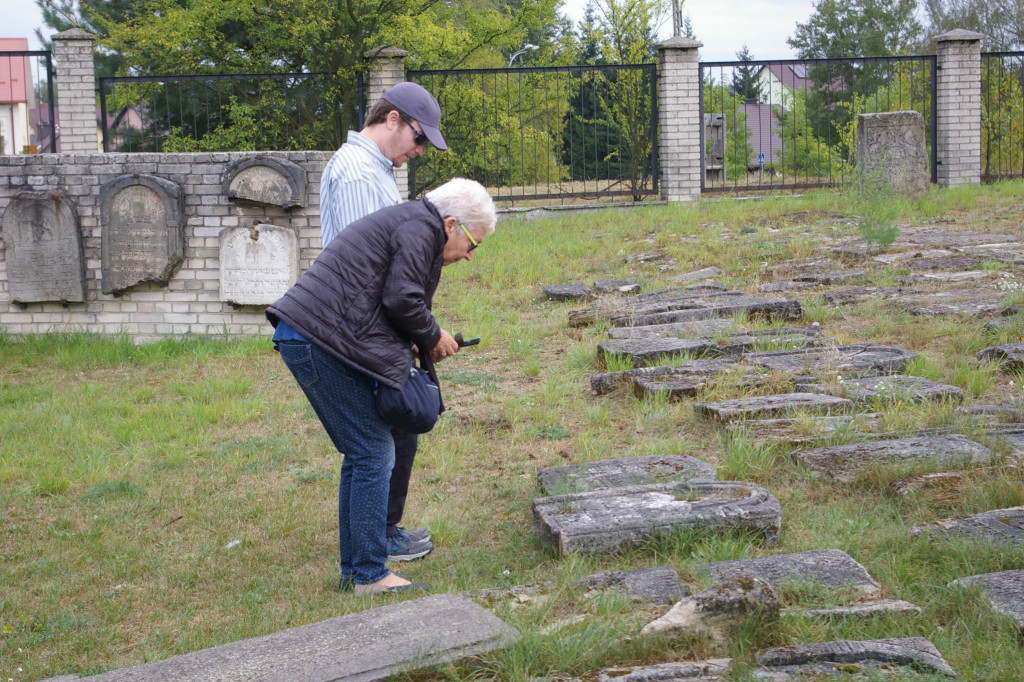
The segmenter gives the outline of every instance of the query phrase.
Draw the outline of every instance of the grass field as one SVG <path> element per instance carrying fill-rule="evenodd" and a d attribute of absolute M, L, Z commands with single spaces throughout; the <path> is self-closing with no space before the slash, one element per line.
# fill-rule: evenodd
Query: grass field
<path fill-rule="evenodd" d="M 890 471 L 878 470 L 843 488 L 821 482 L 787 458 L 787 446 L 729 433 L 695 416 L 692 402 L 639 401 L 626 392 L 592 397 L 587 378 L 600 371 L 595 346 L 605 338 L 604 327 L 569 328 L 566 315 L 577 306 L 544 300 L 542 285 L 630 277 L 649 291 L 669 285 L 668 276 L 713 265 L 724 270 L 723 283 L 748 292 L 806 262 L 827 257 L 836 239 L 867 238 L 886 249 L 884 230 L 861 220 L 866 205 L 840 192 L 819 192 L 803 196 L 614 209 L 554 219 L 503 223 L 471 261 L 445 268 L 434 309 L 445 329 L 484 339 L 439 367 L 448 411 L 421 443 L 407 511 L 407 526 L 430 525 L 437 549 L 429 558 L 398 567 L 406 576 L 447 592 L 553 581 L 549 599 L 495 606 L 497 613 L 525 635 L 513 648 L 404 679 L 513 680 L 587 674 L 605 666 L 703 658 L 713 653 L 699 637 L 632 638 L 656 612 L 612 597 L 588 600 L 572 583 L 590 573 L 669 565 L 699 590 L 711 584 L 692 567 L 703 562 L 837 547 L 864 565 L 890 596 L 920 605 L 923 614 L 848 623 L 787 619 L 778 627 L 751 625 L 725 654 L 735 658 L 734 677 L 743 680 L 759 651 L 768 646 L 834 639 L 921 636 L 930 639 L 965 680 L 1020 680 L 1024 669 L 1024 646 L 1012 621 L 994 614 L 976 592 L 947 589 L 951 579 L 1024 566 L 1024 549 L 910 539 L 909 527 L 944 517 L 1024 504 L 1021 482 L 1010 476 L 982 482 L 943 502 L 889 496 Z M 137 346 L 129 338 L 99 338 L 66 331 L 27 339 L 0 335 L 0 680 L 35 680 L 68 673 L 85 675 L 167 657 L 391 603 L 401 596 L 355 598 L 337 592 L 337 483 L 341 459 L 266 337 L 239 341 L 187 338 Z M 541 545 L 531 513 L 539 468 L 648 453 L 691 455 L 716 464 L 720 478 L 753 481 L 766 487 L 782 502 L 783 523 L 778 546 L 752 536 L 681 533 L 611 556 L 560 559 Z M 975 360 L 975 352 L 991 344 L 1024 341 L 1021 319 L 1007 317 L 996 330 L 975 319 L 927 319 L 894 312 L 878 300 L 835 309 L 813 292 L 800 292 L 806 319 L 840 342 L 879 342 L 921 353 L 910 373 L 962 387 L 970 404 L 1002 402 L 1024 407 L 1020 377 Z M 1006 182 L 988 187 L 934 190 L 926 198 L 890 200 L 885 217 L 901 227 L 924 226 L 1024 235 L 1024 182 Z M 958 423 L 950 405 L 919 406 L 898 402 L 882 405 L 888 430 L 903 431 Z M 981 266 L 995 293 L 1008 304 L 1024 301 L 1024 268 L 990 261 Z M 786 606 L 832 604 L 846 597 L 798 585 L 780 594 Z M 866 271 L 862 282 L 890 286 L 906 271 L 867 259 L 846 264 Z M 628 256 L 658 251 L 659 261 L 628 263 Z"/>

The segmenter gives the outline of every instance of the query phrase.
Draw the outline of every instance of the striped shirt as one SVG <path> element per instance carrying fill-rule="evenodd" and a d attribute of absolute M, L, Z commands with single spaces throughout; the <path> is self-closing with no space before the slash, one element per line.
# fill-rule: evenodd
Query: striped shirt
<path fill-rule="evenodd" d="M 345 144 L 333 155 L 322 173 L 320 189 L 320 202 L 322 246 L 326 247 L 343 229 L 356 220 L 382 208 L 403 203 L 393 172 L 393 164 L 381 151 L 373 141 L 357 132 L 350 130 Z"/>

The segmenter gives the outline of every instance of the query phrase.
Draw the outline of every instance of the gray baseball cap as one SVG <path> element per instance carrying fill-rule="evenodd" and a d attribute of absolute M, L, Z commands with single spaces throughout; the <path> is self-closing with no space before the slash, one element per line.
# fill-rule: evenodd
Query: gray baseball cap
<path fill-rule="evenodd" d="M 447 145 L 439 129 L 441 110 L 437 100 L 424 88 L 418 84 L 410 82 L 401 82 L 390 88 L 382 95 L 382 99 L 388 101 L 403 113 L 418 122 L 432 145 L 439 150 L 447 150 Z"/>

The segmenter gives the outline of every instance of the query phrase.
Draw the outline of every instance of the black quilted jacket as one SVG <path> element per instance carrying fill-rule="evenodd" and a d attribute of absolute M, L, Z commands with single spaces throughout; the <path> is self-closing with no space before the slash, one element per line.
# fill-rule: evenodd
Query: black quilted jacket
<path fill-rule="evenodd" d="M 440 328 L 431 312 L 432 297 L 439 281 L 446 238 L 441 216 L 433 205 L 423 199 L 383 209 L 352 223 L 337 236 L 284 296 L 266 309 L 267 317 L 274 326 L 282 319 L 306 338 L 347 365 L 387 385 L 400 390 L 414 360 L 410 345 L 415 343 L 422 352 L 433 348 L 440 339 Z"/>

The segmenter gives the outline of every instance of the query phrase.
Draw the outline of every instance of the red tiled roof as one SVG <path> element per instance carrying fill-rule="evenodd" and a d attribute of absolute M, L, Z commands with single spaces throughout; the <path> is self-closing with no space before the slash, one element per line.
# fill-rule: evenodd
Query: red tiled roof
<path fill-rule="evenodd" d="M 30 85 L 29 57 L 3 55 L 2 52 L 15 52 L 28 51 L 28 38 L 0 38 L 0 104 L 7 104 L 28 102 L 28 89 Z"/>

